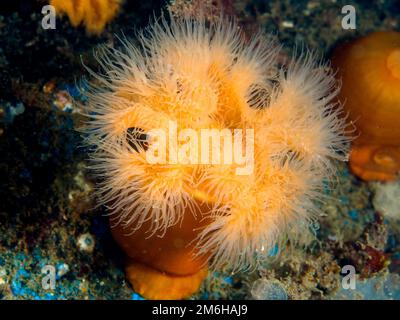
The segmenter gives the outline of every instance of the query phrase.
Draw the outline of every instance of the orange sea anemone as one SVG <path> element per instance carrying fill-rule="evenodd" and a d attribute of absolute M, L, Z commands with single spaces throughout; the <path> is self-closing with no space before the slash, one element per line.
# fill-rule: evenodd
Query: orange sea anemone
<path fill-rule="evenodd" d="M 329 179 L 335 171 L 330 159 L 346 159 L 347 141 L 340 109 L 333 101 L 337 92 L 335 80 L 329 69 L 319 63 L 311 53 L 305 53 L 284 68 L 278 67 L 277 58 L 280 49 L 272 38 L 258 33 L 249 44 L 234 22 L 223 20 L 209 24 L 199 19 L 169 17 L 154 23 L 138 36 L 138 46 L 127 40 L 122 41 L 122 50 L 103 46 L 97 57 L 104 72 L 99 74 L 90 71 L 95 78 L 88 96 L 87 114 L 88 120 L 84 131 L 87 144 L 94 147 L 90 165 L 102 181 L 97 190 L 100 201 L 108 207 L 113 236 L 127 255 L 127 276 L 136 291 L 148 298 L 181 298 L 189 296 L 197 290 L 206 274 L 207 263 L 214 268 L 226 266 L 235 271 L 255 267 L 277 243 L 294 242 L 311 231 L 310 224 L 317 216 L 316 200 L 320 199 L 323 179 Z M 220 130 L 225 134 L 233 133 L 234 152 L 253 150 L 252 157 L 246 157 L 246 163 L 253 169 L 242 173 L 243 163 L 218 161 L 204 162 L 195 153 L 201 149 L 196 143 L 189 153 L 179 151 L 184 162 L 149 163 L 148 154 L 161 139 L 156 137 L 154 128 L 170 134 L 171 124 L 196 136 L 206 129 Z M 169 140 L 164 156 L 173 157 L 176 148 L 186 150 L 188 143 L 187 136 L 173 143 Z M 220 144 L 208 145 L 201 150 L 214 151 L 223 147 L 227 140 Z"/>
<path fill-rule="evenodd" d="M 350 120 L 355 124 L 359 137 L 352 142 L 350 158 L 350 167 L 353 173 L 365 180 L 394 180 L 400 169 L 400 40 L 400 32 L 376 32 L 338 47 L 335 51 L 332 58 L 334 67 L 338 68 L 338 77 L 342 79 L 343 84 L 339 97 L 344 103 L 344 108 L 348 111 Z"/>
<path fill-rule="evenodd" d="M 58 15 L 66 14 L 74 28 L 81 24 L 85 26 L 88 34 L 92 34 L 97 35 L 102 33 L 107 23 L 111 21 L 118 13 L 123 0 L 50 0 L 50 5 L 54 6 Z"/>

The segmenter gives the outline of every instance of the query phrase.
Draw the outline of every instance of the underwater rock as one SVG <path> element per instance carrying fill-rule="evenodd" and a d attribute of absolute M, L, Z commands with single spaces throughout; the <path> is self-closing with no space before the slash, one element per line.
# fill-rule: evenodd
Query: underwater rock
<path fill-rule="evenodd" d="M 288 298 L 287 294 L 284 288 L 280 282 L 276 280 L 258 279 L 253 284 L 251 290 L 252 297 L 257 300 L 287 300 Z"/>
<path fill-rule="evenodd" d="M 24 113 L 25 109 L 25 108 L 24 104 L 20 103 L 18 103 L 14 105 L 8 102 L 5 102 L 0 100 L 0 123 L 9 124 L 13 122 L 15 117 Z"/>
<path fill-rule="evenodd" d="M 337 245 L 336 252 L 336 256 L 341 262 L 341 266 L 349 264 L 355 267 L 355 270 L 359 273 L 361 278 L 367 278 L 371 277 L 377 273 L 382 272 L 390 265 L 389 256 L 384 251 L 387 242 L 388 234 L 387 227 L 381 215 L 377 214 L 376 213 L 374 221 L 367 224 L 360 238 L 356 241 L 348 241 L 343 244 Z"/>
<path fill-rule="evenodd" d="M 90 234 L 89 233 L 85 233 L 85 234 L 80 235 L 77 240 L 77 244 L 80 251 L 86 252 L 88 253 L 92 253 L 95 246 L 95 241 L 94 237 Z"/>
<path fill-rule="evenodd" d="M 383 214 L 387 218 L 397 220 L 395 219 L 400 219 L 400 180 L 393 181 L 382 183 L 375 183 L 372 185 L 374 192 L 374 194 L 372 202 L 375 209 Z"/>

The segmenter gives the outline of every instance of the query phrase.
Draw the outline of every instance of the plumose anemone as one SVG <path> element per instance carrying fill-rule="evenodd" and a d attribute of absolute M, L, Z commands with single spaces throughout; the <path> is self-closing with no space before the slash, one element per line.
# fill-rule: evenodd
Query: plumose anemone
<path fill-rule="evenodd" d="M 89 101 L 86 107 L 87 123 L 84 129 L 85 142 L 92 147 L 90 167 L 100 179 L 97 190 L 99 202 L 107 207 L 114 237 L 127 255 L 127 276 L 137 292 L 148 298 L 184 298 L 196 291 L 206 274 L 207 264 L 214 268 L 226 266 L 236 271 L 254 267 L 278 243 L 293 243 L 311 231 L 310 225 L 318 215 L 316 202 L 323 198 L 322 187 L 336 174 L 332 159 L 346 160 L 348 142 L 340 104 L 333 102 L 338 90 L 332 71 L 307 50 L 282 67 L 277 61 L 280 48 L 272 37 L 257 33 L 250 42 L 244 37 L 236 23 L 224 18 L 215 23 L 208 23 L 199 18 L 160 18 L 138 34 L 137 41 L 121 40 L 122 50 L 103 46 L 97 56 L 102 72 L 90 72 L 94 79 L 88 94 Z M 181 163 L 149 163 L 146 155 L 157 140 L 150 132 L 159 128 L 169 133 L 170 122 L 176 123 L 178 130 L 189 129 L 200 131 L 204 129 L 254 130 L 254 138 L 245 140 L 254 147 L 252 174 L 237 175 L 238 163 L 204 163 L 192 161 Z M 188 144 L 187 140 L 178 140 L 178 147 Z M 167 152 L 170 156 L 173 148 L 168 144 Z"/>

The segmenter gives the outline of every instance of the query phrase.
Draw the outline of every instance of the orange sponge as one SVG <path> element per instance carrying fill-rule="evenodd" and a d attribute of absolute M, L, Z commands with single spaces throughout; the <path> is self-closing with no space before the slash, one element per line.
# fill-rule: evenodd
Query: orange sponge
<path fill-rule="evenodd" d="M 75 27 L 81 24 L 84 24 L 88 33 L 98 35 L 103 31 L 107 23 L 111 21 L 115 17 L 119 10 L 122 2 L 122 0 L 50 0 L 50 5 L 55 7 L 57 14 L 66 14 L 69 18 L 71 24 Z"/>

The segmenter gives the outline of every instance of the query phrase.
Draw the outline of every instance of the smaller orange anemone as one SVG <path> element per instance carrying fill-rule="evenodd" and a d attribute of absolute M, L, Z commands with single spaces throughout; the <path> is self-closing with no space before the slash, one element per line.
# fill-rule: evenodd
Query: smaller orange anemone
<path fill-rule="evenodd" d="M 111 21 L 116 15 L 118 13 L 121 6 L 122 0 L 50 0 L 50 5 L 54 6 L 58 15 L 66 14 L 74 28 L 81 24 L 85 25 L 88 34 L 93 34 L 97 35 L 102 33 L 107 23 Z"/>
<path fill-rule="evenodd" d="M 334 67 L 338 68 L 338 77 L 342 79 L 343 84 L 339 97 L 349 115 L 351 122 L 355 124 L 359 136 L 353 142 L 350 157 L 350 167 L 353 173 L 365 180 L 394 180 L 400 168 L 400 32 L 374 32 L 373 33 L 349 43 L 340 46 L 335 50 L 332 58 Z"/>

